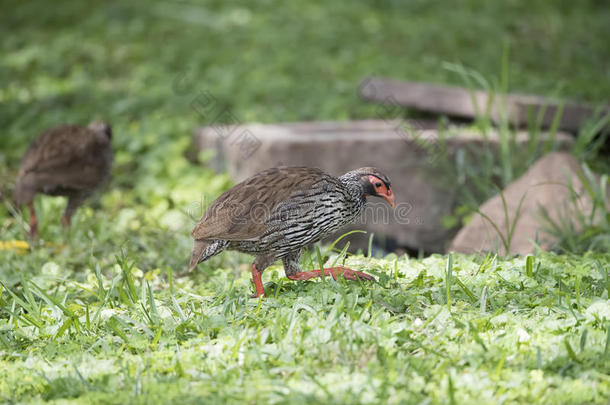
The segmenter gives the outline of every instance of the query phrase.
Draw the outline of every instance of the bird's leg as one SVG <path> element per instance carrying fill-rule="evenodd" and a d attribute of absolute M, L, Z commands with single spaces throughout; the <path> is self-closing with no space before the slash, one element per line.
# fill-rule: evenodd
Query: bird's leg
<path fill-rule="evenodd" d="M 256 289 L 256 293 L 250 297 L 255 298 L 261 297 L 266 298 L 263 285 L 262 280 L 262 272 L 258 270 L 255 263 L 253 263 L 252 266 L 252 278 Z"/>
<path fill-rule="evenodd" d="M 300 271 L 299 263 L 300 251 L 296 251 L 288 255 L 283 258 L 283 263 L 285 272 L 288 279 L 293 280 L 307 280 L 316 277 L 320 277 L 322 273 L 322 270 Z M 375 281 L 375 278 L 365 273 L 352 270 L 342 266 L 337 267 L 322 269 L 325 276 L 331 276 L 336 280 L 340 274 L 346 279 L 355 281 L 360 280 L 370 280 Z"/>
<path fill-rule="evenodd" d="M 355 271 L 345 267 L 339 266 L 340 267 L 327 268 L 323 269 L 325 276 L 332 276 L 336 281 L 339 275 L 341 275 L 347 280 L 351 280 L 356 281 L 361 279 L 366 280 L 375 281 L 374 277 L 367 274 L 359 271 Z M 292 280 L 307 280 L 312 278 L 321 276 L 321 270 L 312 270 L 310 271 L 305 271 L 287 275 L 288 278 Z"/>
<path fill-rule="evenodd" d="M 255 286 L 256 293 L 250 297 L 255 298 L 261 297 L 266 298 L 265 294 L 262 279 L 262 275 L 263 271 L 273 263 L 276 259 L 275 255 L 271 254 L 264 255 L 260 255 L 256 257 L 252 265 L 252 276 L 253 282 Z"/>
<path fill-rule="evenodd" d="M 39 234 L 38 229 L 38 224 L 37 219 L 35 213 L 33 200 L 28 203 L 28 205 L 30 213 L 30 235 L 31 239 L 38 238 Z"/>
<path fill-rule="evenodd" d="M 64 213 L 61 219 L 62 226 L 65 228 L 71 227 L 71 219 L 78 206 L 80 206 L 85 199 L 87 194 L 80 193 L 78 194 L 74 194 L 69 196 L 67 205 Z"/>

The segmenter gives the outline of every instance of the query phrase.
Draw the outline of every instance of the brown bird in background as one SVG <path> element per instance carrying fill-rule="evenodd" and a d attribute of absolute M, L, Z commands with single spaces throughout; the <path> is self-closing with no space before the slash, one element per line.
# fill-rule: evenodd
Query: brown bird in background
<path fill-rule="evenodd" d="M 33 201 L 36 194 L 41 193 L 54 196 L 67 196 L 69 201 L 62 219 L 63 226 L 69 226 L 75 210 L 109 176 L 113 157 L 111 145 L 112 131 L 111 125 L 103 122 L 93 122 L 87 127 L 72 125 L 63 125 L 49 129 L 33 140 L 22 159 L 14 193 L 14 198 L 18 204 L 28 204 L 30 212 L 30 236 L 38 237 L 38 226 Z"/>
<path fill-rule="evenodd" d="M 308 271 L 300 271 L 299 262 L 302 247 L 321 239 L 344 225 L 354 221 L 363 212 L 368 195 L 381 197 L 394 208 L 395 200 L 388 177 L 371 166 L 348 172 L 340 177 L 331 176 L 318 169 L 303 167 L 284 167 L 265 170 L 232 187 L 210 205 L 192 232 L 195 240 L 190 265 L 192 271 L 197 264 L 227 249 L 255 255 L 255 259 L 252 265 L 252 275 L 256 290 L 254 297 L 265 296 L 262 281 L 262 272 L 277 259 L 282 260 L 286 276 L 292 280 L 305 280 L 325 274 L 336 278 L 341 273 L 345 279 L 354 280 L 362 279 L 375 280 L 372 276 L 343 267 L 338 267 Z"/>

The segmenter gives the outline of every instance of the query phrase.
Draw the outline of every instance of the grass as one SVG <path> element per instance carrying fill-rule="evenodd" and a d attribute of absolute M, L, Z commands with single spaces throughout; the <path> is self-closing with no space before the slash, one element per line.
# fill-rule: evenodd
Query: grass
<path fill-rule="evenodd" d="M 516 222 L 520 215 L 521 204 L 526 195 L 522 196 L 510 227 L 506 203 L 502 190 L 519 178 L 540 158 L 550 152 L 558 150 L 557 133 L 563 112 L 563 104 L 560 103 L 549 128 L 542 128 L 542 120 L 546 107 L 541 108 L 535 118 L 530 110 L 529 122 L 526 129 L 527 141 L 523 144 L 517 143 L 517 136 L 525 130 L 510 123 L 504 100 L 508 92 L 509 48 L 505 43 L 500 78 L 486 79 L 481 73 L 458 64 L 445 64 L 448 69 L 459 74 L 471 95 L 476 114 L 471 130 L 484 141 L 479 145 L 458 146 L 455 151 L 447 146 L 447 140 L 464 132 L 464 126 L 448 125 L 442 118 L 439 122 L 439 138 L 437 143 L 423 145 L 430 158 L 428 162 L 429 169 L 439 174 L 434 180 L 438 186 L 451 191 L 455 198 L 454 213 L 443 216 L 443 225 L 456 231 L 476 212 L 490 223 L 501 239 L 504 248 L 508 251 Z M 610 129 L 610 114 L 596 110 L 591 118 L 585 121 L 569 148 L 564 145 L 562 150 L 570 153 L 585 165 L 589 164 L 599 173 L 610 171 L 610 158 L 605 149 Z M 502 234 L 494 222 L 479 210 L 480 205 L 495 195 L 500 195 L 503 205 L 507 235 Z M 608 213 L 607 196 L 597 195 L 588 187 L 587 192 L 600 212 L 601 220 L 597 217 L 585 223 L 579 219 L 581 229 L 605 226 L 604 213 Z M 486 106 L 477 105 L 474 95 L 475 83 L 490 95 Z M 556 223 L 545 227 L 560 240 L 569 237 Z M 499 122 L 492 124 L 492 106 L 495 102 L 498 107 Z M 597 181 L 590 172 L 586 183 Z M 496 141 L 490 140 L 490 131 L 498 135 Z M 549 223 L 548 214 L 543 213 L 544 222 Z M 540 138 L 544 129 L 546 139 Z M 585 250 L 579 249 L 570 252 L 581 252 Z"/>
<path fill-rule="evenodd" d="M 93 117 L 111 119 L 116 126 L 117 146 L 125 149 L 145 134 L 145 127 L 132 127 L 137 123 L 170 122 L 171 134 L 157 133 L 157 137 L 181 136 L 195 125 L 213 121 L 216 115 L 200 117 L 189 107 L 199 91 L 208 91 L 216 97 L 219 109 L 228 108 L 239 121 L 279 121 L 363 118 L 377 116 L 377 107 L 359 100 L 356 89 L 362 77 L 373 73 L 398 78 L 445 83 L 463 84 L 462 77 L 443 67 L 444 62 L 458 62 L 475 69 L 485 77 L 495 76 L 501 69 L 503 43 L 513 48 L 508 68 L 511 74 L 510 90 L 548 95 L 556 94 L 557 83 L 563 83 L 561 95 L 593 102 L 606 102 L 610 87 L 606 68 L 610 61 L 603 38 L 608 37 L 609 8 L 595 0 L 553 6 L 541 0 L 508 4 L 467 1 L 448 4 L 442 1 L 398 3 L 392 1 L 341 3 L 328 13 L 322 1 L 281 5 L 264 2 L 233 2 L 230 6 L 220 2 L 113 2 L 98 4 L 63 1 L 56 8 L 41 13 L 39 2 L 29 2 L 2 16 L 1 73 L 11 80 L 3 85 L 0 100 L 4 104 L 0 119 L 6 134 L 0 141 L 10 165 L 20 156 L 26 146 L 23 140 L 60 121 L 87 122 Z"/>
<path fill-rule="evenodd" d="M 304 256 L 304 268 L 344 263 L 377 276 L 379 285 L 325 281 L 300 283 L 287 281 L 278 266 L 264 273 L 269 300 L 250 300 L 249 257 L 226 252 L 200 265 L 197 272 L 184 277 L 192 242 L 188 233 L 204 207 L 231 184 L 229 178 L 198 165 L 213 157 L 195 152 L 190 140 L 194 126 L 222 121 L 217 114 L 227 110 L 239 121 L 341 120 L 378 117 L 379 108 L 357 98 L 358 82 L 369 74 L 462 85 L 462 77 L 444 66 L 468 66 L 486 78 L 510 70 L 510 83 L 502 81 L 503 89 L 553 95 L 561 81 L 561 95 L 596 103 L 605 101 L 610 90 L 607 72 L 608 7 L 597 1 L 552 5 L 544 1 L 500 3 L 479 1 L 398 3 L 390 1 L 338 2 L 331 9 L 323 2 L 178 2 L 137 0 L 131 3 L 62 1 L 51 8 L 39 1 L 10 4 L 11 13 L 0 13 L 1 50 L 0 145 L 0 401 L 31 403 L 269 402 L 274 403 L 336 402 L 343 403 L 455 403 L 484 402 L 605 403 L 610 394 L 609 258 L 608 254 L 556 255 L 544 253 L 526 258 L 439 256 L 424 258 L 329 255 L 325 249 Z M 36 199 L 42 240 L 27 245 L 27 217 L 9 199 L 19 160 L 30 140 L 44 129 L 62 122 L 82 123 L 102 118 L 113 122 L 115 158 L 112 182 L 75 214 L 73 228 L 63 232 L 58 222 L 66 200 L 46 197 Z M 216 101 L 203 115 L 192 107 L 204 91 Z M 584 158 L 591 157 L 590 142 L 579 145 Z M 503 44 L 509 44 L 511 58 L 503 57 Z M 583 130 L 588 137 L 595 132 L 595 124 Z"/>
<path fill-rule="evenodd" d="M 347 256 L 346 264 L 378 276 L 379 284 L 352 283 L 344 281 L 289 282 L 278 265 L 265 273 L 268 299 L 261 302 L 247 298 L 252 290 L 247 270 L 235 274 L 224 263 L 211 270 L 185 278 L 172 277 L 170 287 L 164 271 L 139 269 L 128 256 L 117 256 L 108 270 L 102 273 L 98 267 L 71 272 L 49 260 L 37 275 L 2 287 L 2 308 L 0 397 L 7 401 L 69 400 L 99 403 L 199 402 L 264 402 L 414 403 L 427 399 L 441 403 L 454 396 L 456 403 L 534 402 L 555 403 L 604 403 L 610 394 L 608 337 L 610 333 L 609 255 L 561 256 L 542 254 L 535 257 L 504 260 L 492 256 L 477 259 L 460 255 L 412 260 L 405 257 L 370 258 L 362 256 Z M 315 253 L 303 259 L 316 262 Z"/>
<path fill-rule="evenodd" d="M 605 174 L 598 177 L 584 164 L 581 172 L 576 173 L 584 191 L 578 193 L 571 181 L 565 186 L 569 188 L 570 198 L 559 207 L 560 216 L 554 218 L 546 207 L 540 207 L 539 218 L 546 232 L 557 237 L 556 250 L 561 252 L 582 253 L 593 250 L 600 252 L 610 253 L 610 204 L 607 190 L 608 176 Z M 589 202 L 585 203 L 587 197 Z"/>

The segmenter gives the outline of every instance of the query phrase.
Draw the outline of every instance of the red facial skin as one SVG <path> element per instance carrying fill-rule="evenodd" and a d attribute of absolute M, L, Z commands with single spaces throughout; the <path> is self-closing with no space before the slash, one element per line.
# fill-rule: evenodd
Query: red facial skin
<path fill-rule="evenodd" d="M 394 208 L 396 206 L 394 194 L 393 193 L 391 187 L 387 187 L 383 181 L 377 177 L 373 175 L 369 175 L 368 178 L 370 182 L 375 190 L 378 196 L 382 198 L 390 205 Z"/>

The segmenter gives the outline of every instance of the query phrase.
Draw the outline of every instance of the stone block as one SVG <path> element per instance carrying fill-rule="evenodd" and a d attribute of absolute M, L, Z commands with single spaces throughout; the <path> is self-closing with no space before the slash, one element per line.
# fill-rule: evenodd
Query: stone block
<path fill-rule="evenodd" d="M 581 169 L 579 162 L 568 153 L 554 152 L 541 157 L 524 175 L 507 186 L 503 191 L 510 225 L 517 218 L 508 253 L 525 255 L 535 251 L 534 240 L 542 249 L 549 250 L 557 244 L 556 236 L 546 234 L 540 216 L 540 208 L 544 206 L 552 220 L 572 221 L 577 229 L 574 207 L 570 203 L 570 194 L 573 190 L 578 196 L 578 211 L 588 216 L 592 208 L 592 202 L 577 174 Z M 501 197 L 497 195 L 484 203 L 479 209 L 486 217 L 476 213 L 470 222 L 460 230 L 450 245 L 449 250 L 463 253 L 498 252 L 503 255 L 507 253 L 500 234 L 508 242 L 505 210 Z M 495 224 L 498 229 L 495 229 L 491 222 Z M 522 198 L 521 209 L 519 205 Z"/>
<path fill-rule="evenodd" d="M 214 149 L 216 155 L 212 162 L 215 169 L 221 171 L 227 170 L 233 179 L 238 182 L 266 168 L 285 165 L 318 167 L 336 176 L 359 167 L 374 166 L 390 176 L 398 205 L 394 212 L 380 201 L 374 203 L 365 216 L 363 223 L 355 225 L 348 229 L 363 229 L 376 235 L 375 240 L 384 240 L 389 248 L 402 247 L 429 252 L 442 252 L 452 234 L 440 224 L 443 215 L 452 213 L 455 205 L 455 193 L 442 187 L 433 178 L 439 175 L 434 169 L 435 149 L 438 138 L 435 121 L 403 121 L 366 120 L 346 122 L 318 122 L 271 124 L 253 124 L 226 127 L 210 126 L 195 130 L 195 140 L 199 149 Z M 480 135 L 470 130 L 462 129 L 459 134 L 446 140 L 446 155 L 451 159 L 459 148 L 474 148 L 483 144 Z M 570 144 L 572 138 L 560 132 L 555 139 L 563 149 Z M 357 235 L 349 239 L 359 247 L 367 247 L 367 236 Z M 488 137 L 493 149 L 499 144 L 499 135 L 491 132 Z M 527 143 L 527 133 L 518 133 L 517 143 Z M 244 144 L 245 138 L 252 138 Z"/>
<path fill-rule="evenodd" d="M 504 98 L 497 94 L 492 100 L 488 93 L 483 91 L 470 91 L 465 88 L 424 83 L 400 81 L 379 77 L 369 77 L 364 79 L 359 87 L 361 96 L 365 99 L 386 104 L 393 104 L 428 112 L 463 118 L 472 119 L 489 107 L 490 120 L 498 124 L 501 120 L 501 112 L 505 113 L 508 120 L 514 125 L 523 127 L 527 125 L 530 116 L 537 117 L 541 113 L 541 127 L 550 128 L 558 110 L 563 102 L 563 108 L 558 129 L 575 133 L 582 127 L 584 122 L 595 115 L 595 107 L 591 105 L 567 100 L 551 99 L 535 95 L 507 94 Z M 605 114 L 610 113 L 610 107 L 606 106 L 600 111 Z"/>

